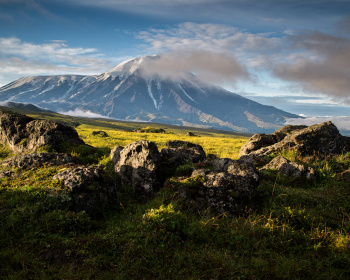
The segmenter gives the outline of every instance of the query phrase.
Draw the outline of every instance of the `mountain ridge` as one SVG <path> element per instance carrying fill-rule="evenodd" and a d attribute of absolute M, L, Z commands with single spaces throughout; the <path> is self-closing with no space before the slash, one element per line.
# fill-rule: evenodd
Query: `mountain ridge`
<path fill-rule="evenodd" d="M 111 70 L 96 76 L 69 75 L 37 76 L 22 78 L 0 88 L 0 101 L 28 102 L 50 110 L 63 112 L 77 109 L 90 111 L 107 117 L 127 120 L 131 119 L 181 125 L 188 125 L 252 133 L 261 132 L 271 132 L 284 125 L 286 119 L 299 116 L 285 112 L 274 107 L 263 105 L 217 86 L 201 81 L 191 73 L 178 73 L 175 78 L 163 73 L 157 72 L 154 66 L 159 56 L 133 58 L 120 64 Z"/>

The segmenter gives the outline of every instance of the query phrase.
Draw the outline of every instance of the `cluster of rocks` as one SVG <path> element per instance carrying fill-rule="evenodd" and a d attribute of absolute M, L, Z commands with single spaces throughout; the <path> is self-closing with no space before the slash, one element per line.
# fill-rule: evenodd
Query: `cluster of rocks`
<path fill-rule="evenodd" d="M 350 138 L 340 134 L 336 126 L 331 122 L 324 122 L 324 123 L 308 127 L 306 126 L 288 125 L 268 135 L 261 133 L 253 135 L 242 147 L 239 154 L 240 158 L 249 158 L 256 162 L 265 162 L 266 156 L 274 155 L 285 151 L 291 151 L 300 156 L 315 156 L 321 158 L 328 156 L 345 153 L 350 151 Z M 270 162 L 263 166 L 260 170 L 276 170 L 283 175 L 295 178 L 312 180 L 316 179 L 316 173 L 314 169 L 295 162 L 292 162 L 282 156 L 277 156 Z"/>
<path fill-rule="evenodd" d="M 207 158 L 202 146 L 188 142 L 176 140 L 167 142 L 167 148 L 162 149 L 159 153 L 157 146 L 153 142 L 142 140 L 128 145 L 124 148 L 117 146 L 111 153 L 111 158 L 115 164 L 115 169 L 121 179 L 122 184 L 132 187 L 135 197 L 144 200 L 152 196 L 154 192 L 158 190 L 166 177 L 164 174 L 169 174 L 178 167 L 187 163 L 207 163 L 203 165 L 212 166 L 212 170 L 200 168 L 193 170 L 191 177 L 195 179 L 199 176 L 201 178 L 195 186 L 184 184 L 179 187 L 179 195 L 189 203 L 194 203 L 200 208 L 211 208 L 213 211 L 221 213 L 235 213 L 240 203 L 250 197 L 254 190 L 259 185 L 259 176 L 253 164 L 242 160 L 221 159 L 209 154 Z"/>
<path fill-rule="evenodd" d="M 290 161 L 281 156 L 269 157 L 286 149 L 290 149 L 301 155 L 312 155 L 323 156 L 337 154 L 349 151 L 350 142 L 348 137 L 343 137 L 331 122 L 308 127 L 302 126 L 286 126 L 269 135 L 263 134 L 256 134 L 241 148 L 239 161 L 226 158 L 219 158 L 214 155 L 206 155 L 203 149 L 200 145 L 178 140 L 168 141 L 166 148 L 159 150 L 155 143 L 143 140 L 132 143 L 125 147 L 117 146 L 112 150 L 110 156 L 122 185 L 132 188 L 134 196 L 141 201 L 146 201 L 156 193 L 167 178 L 173 175 L 175 170 L 181 166 L 190 165 L 192 169 L 189 177 L 183 178 L 178 187 L 178 193 L 188 204 L 203 209 L 209 208 L 217 213 L 234 214 L 251 196 L 259 184 L 259 173 L 257 167 L 261 170 L 276 170 L 284 175 L 304 179 L 313 180 L 317 177 L 315 170 L 302 164 Z M 5 170 L 13 167 L 23 169 L 37 168 L 43 166 L 63 165 L 65 169 L 54 176 L 53 179 L 61 181 L 69 193 L 72 202 L 71 209 L 75 211 L 85 211 L 91 215 L 98 215 L 111 206 L 117 205 L 117 185 L 116 180 L 106 173 L 101 165 L 84 166 L 75 156 L 61 152 L 62 144 L 75 145 L 84 145 L 84 141 L 80 139 L 74 128 L 46 120 L 35 120 L 24 115 L 0 112 L 0 144 L 7 145 L 16 153 L 26 152 L 0 162 L 0 178 L 12 176 L 13 171 Z M 36 153 L 43 146 L 53 148 L 58 153 Z M 93 135 L 104 136 L 103 131 L 95 131 Z M 270 162 L 265 161 L 270 158 Z"/>
<path fill-rule="evenodd" d="M 56 153 L 48 152 L 36 153 L 43 147 L 50 150 L 61 151 L 68 145 L 73 146 L 85 145 L 84 141 L 79 138 L 78 134 L 74 128 L 56 122 L 44 120 L 38 120 L 19 114 L 7 112 L 0 112 L 0 144 L 8 146 L 16 155 L 1 162 L 0 163 L 0 178 L 8 177 L 12 176 L 14 172 L 6 169 L 12 168 L 27 169 L 38 168 L 44 166 L 58 166 L 62 165 L 67 168 L 53 177 L 54 180 L 60 180 L 66 188 L 71 202 L 71 210 L 78 211 L 85 211 L 92 216 L 98 216 L 107 208 L 116 204 L 117 196 L 117 186 L 115 180 L 105 172 L 101 166 L 84 166 L 78 158 L 66 153 Z"/>
<path fill-rule="evenodd" d="M 303 126 L 295 126 L 289 125 L 281 128 L 273 133 L 268 135 L 261 133 L 253 135 L 245 145 L 241 148 L 239 156 L 249 155 L 252 156 L 264 156 L 279 152 L 285 149 L 291 149 L 298 153 L 302 156 L 309 155 L 323 156 L 339 154 L 349 151 L 349 137 L 342 136 L 335 125 L 331 121 L 309 127 Z"/>

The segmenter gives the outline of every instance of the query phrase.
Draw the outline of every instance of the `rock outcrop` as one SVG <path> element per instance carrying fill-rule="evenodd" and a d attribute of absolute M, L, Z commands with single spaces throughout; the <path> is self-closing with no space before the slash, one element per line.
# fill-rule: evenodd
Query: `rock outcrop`
<path fill-rule="evenodd" d="M 259 183 L 259 176 L 254 166 L 246 162 L 238 160 L 212 158 L 212 169 L 197 169 L 193 171 L 190 179 L 185 180 L 185 182 L 179 189 L 179 195 L 189 203 L 201 209 L 210 208 L 214 213 L 236 214 L 240 208 L 249 198 L 258 185 Z"/>
<path fill-rule="evenodd" d="M 291 177 L 298 179 L 302 179 L 315 180 L 316 178 L 316 174 L 315 170 L 311 167 L 307 167 L 301 164 L 296 163 L 290 161 L 282 156 L 277 156 L 277 157 L 273 159 L 270 163 L 261 168 L 260 170 L 271 170 L 269 169 L 275 170 L 282 174 L 286 176 Z"/>
<path fill-rule="evenodd" d="M 342 136 L 335 125 L 331 122 L 327 122 L 320 124 L 308 127 L 302 126 L 286 126 L 269 135 L 261 134 L 254 134 L 245 145 L 241 148 L 239 156 L 249 155 L 258 156 L 266 156 L 280 151 L 284 149 L 291 149 L 297 152 L 301 155 L 311 155 L 324 156 L 338 154 L 349 151 L 350 150 L 347 137 Z"/>
<path fill-rule="evenodd" d="M 15 113 L 5 112 L 0 112 L 0 144 L 7 145 L 16 153 L 27 152 L 37 152 L 40 148 L 45 147 L 45 149 L 52 149 L 60 153 L 63 149 L 62 147 L 66 144 L 74 146 L 81 145 L 85 145 L 84 141 L 80 139 L 75 129 L 72 127 L 51 121 L 34 119 L 27 116 Z"/>
<path fill-rule="evenodd" d="M 162 173 L 168 174 L 174 169 L 189 162 L 196 163 L 203 161 L 206 157 L 206 155 L 202 147 L 202 146 L 188 142 L 184 141 L 177 140 L 167 141 L 167 148 L 163 148 L 160 152 Z"/>
<path fill-rule="evenodd" d="M 69 193 L 72 199 L 72 210 L 77 212 L 84 211 L 93 216 L 100 216 L 106 209 L 117 206 L 117 188 L 115 180 L 105 172 L 101 166 L 79 166 L 75 167 L 69 168 L 59 173 L 52 178 L 55 180 L 59 180 L 63 182 L 64 186 L 68 188 Z"/>
<path fill-rule="evenodd" d="M 15 156 L 0 162 L 0 167 L 7 167 L 11 168 L 14 167 L 22 169 L 28 169 L 37 168 L 43 166 L 53 166 L 67 164 L 81 164 L 81 161 L 75 157 L 68 154 L 60 153 L 30 153 L 28 154 L 23 154 Z"/>
<path fill-rule="evenodd" d="M 123 185 L 132 187 L 134 196 L 142 200 L 152 197 L 153 193 L 160 188 L 159 175 L 159 165 L 160 155 L 157 147 L 155 143 L 144 140 L 134 142 L 128 145 L 119 152 L 120 160 L 116 163 L 115 168 L 121 179 Z"/>

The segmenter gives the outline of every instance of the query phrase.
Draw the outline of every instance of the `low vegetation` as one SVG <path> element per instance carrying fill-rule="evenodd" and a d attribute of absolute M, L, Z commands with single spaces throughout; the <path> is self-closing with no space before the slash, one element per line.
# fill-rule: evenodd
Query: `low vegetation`
<path fill-rule="evenodd" d="M 196 212 L 190 209 L 177 193 L 177 187 L 182 178 L 175 177 L 168 179 L 161 190 L 147 203 L 141 204 L 133 199 L 129 189 L 120 187 L 118 195 L 120 203 L 115 209 L 105 213 L 101 219 L 93 219 L 84 212 L 76 213 L 68 210 L 68 198 L 61 183 L 51 178 L 67 166 L 45 167 L 30 170 L 12 169 L 13 176 L 0 179 L 0 279 L 328 279 L 350 279 L 350 153 L 328 158 L 304 157 L 287 150 L 282 152 L 284 156 L 313 166 L 319 176 L 317 180 L 310 182 L 293 180 L 271 171 L 260 171 L 261 182 L 243 213 L 238 216 L 212 215 L 208 211 Z M 187 131 L 180 128 L 164 127 L 165 131 L 173 133 L 129 132 L 141 126 L 131 123 L 129 129 L 125 122 L 121 128 L 117 122 L 87 120 L 84 124 L 78 119 L 64 118 L 65 122 L 80 123 L 76 128 L 81 138 L 88 144 L 97 148 L 93 151 L 87 148 L 74 148 L 72 153 L 88 164 L 103 163 L 107 172 L 116 177 L 109 155 L 110 150 L 116 145 L 124 146 L 134 141 L 145 139 L 155 142 L 159 148 L 163 148 L 168 140 L 183 140 L 202 145 L 206 153 L 236 159 L 240 148 L 247 139 L 244 135 L 220 134 L 216 131 L 193 130 L 198 137 L 186 136 Z M 0 147 L 0 159 L 11 157 L 11 151 L 6 147 Z M 185 173 L 192 167 L 188 164 L 178 168 L 177 174 Z M 93 135 L 92 131 L 105 131 L 108 137 Z"/>

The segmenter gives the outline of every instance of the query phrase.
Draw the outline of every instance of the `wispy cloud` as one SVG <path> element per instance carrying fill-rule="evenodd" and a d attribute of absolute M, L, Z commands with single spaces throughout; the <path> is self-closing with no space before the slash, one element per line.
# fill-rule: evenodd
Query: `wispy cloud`
<path fill-rule="evenodd" d="M 25 76 L 30 75 L 38 75 L 69 74 L 97 74 L 109 69 L 111 67 L 106 60 L 102 59 L 97 49 L 91 48 L 73 48 L 68 46 L 65 41 L 59 40 L 51 41 L 45 44 L 36 44 L 24 42 L 17 38 L 0 38 L 0 83 L 8 82 L 11 77 Z"/>
<path fill-rule="evenodd" d="M 331 121 L 336 125 L 339 130 L 349 131 L 350 133 L 350 116 L 336 116 L 330 117 L 325 116 L 321 117 L 313 117 L 301 119 L 296 119 L 292 118 L 288 119 L 287 120 L 285 124 L 288 125 L 304 125 L 311 126 L 309 125 L 319 124 L 324 122 Z"/>
<path fill-rule="evenodd" d="M 275 75 L 285 80 L 298 83 L 302 86 L 304 90 L 313 93 L 324 93 L 334 98 L 342 100 L 350 104 L 350 40 L 345 37 L 336 36 L 317 31 L 315 32 L 307 32 L 289 37 L 293 41 L 294 53 L 289 56 L 285 62 L 276 62 L 272 69 Z"/>
<path fill-rule="evenodd" d="M 107 117 L 97 113 L 94 113 L 89 110 L 84 110 L 77 108 L 75 110 L 63 111 L 58 111 L 58 113 L 71 116 L 77 117 L 94 118 L 109 118 Z"/>
<path fill-rule="evenodd" d="M 218 53 L 202 50 L 193 50 L 183 51 L 179 50 L 166 53 L 161 55 L 156 59 L 152 60 L 145 72 L 151 76 L 155 74 L 162 76 L 163 78 L 180 77 L 187 72 L 195 73 L 199 78 L 207 82 L 217 83 L 226 82 L 234 83 L 240 80 L 245 79 L 249 80 L 250 76 L 246 68 L 239 63 L 235 57 L 226 53 Z"/>

